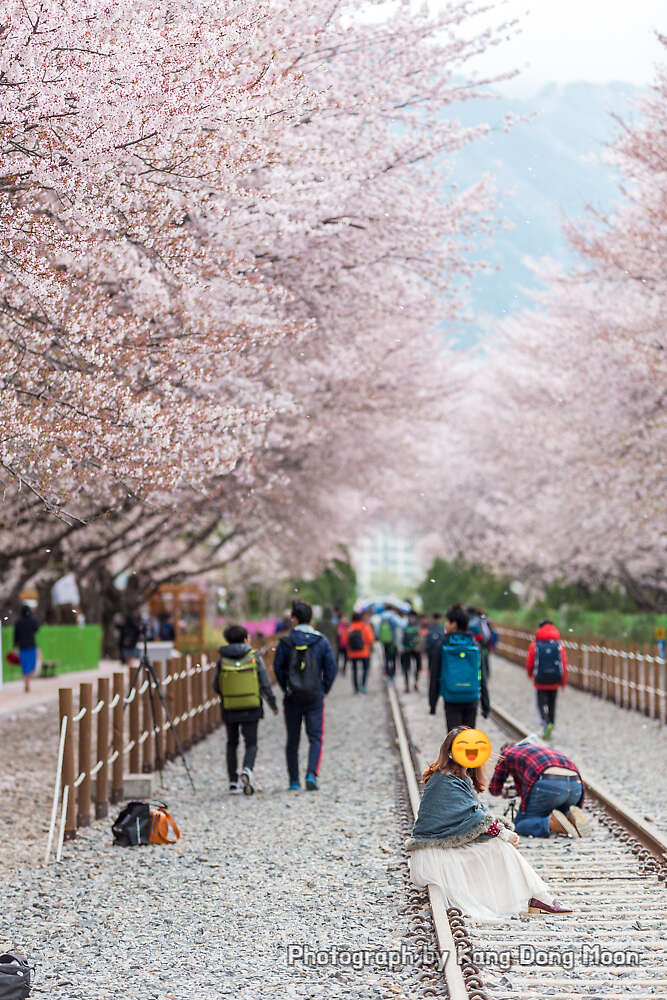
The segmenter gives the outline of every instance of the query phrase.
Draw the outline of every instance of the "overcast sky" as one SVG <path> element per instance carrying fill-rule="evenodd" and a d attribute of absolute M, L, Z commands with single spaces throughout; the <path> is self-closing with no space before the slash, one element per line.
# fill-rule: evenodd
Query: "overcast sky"
<path fill-rule="evenodd" d="M 661 57 L 662 48 L 654 37 L 655 28 L 667 34 L 667 2 L 663 0 L 509 0 L 506 4 L 499 4 L 493 14 L 482 15 L 485 23 L 516 17 L 522 22 L 522 32 L 510 42 L 494 48 L 480 60 L 478 70 L 497 72 L 509 68 L 522 69 L 521 76 L 502 87 L 508 93 L 526 95 L 533 94 L 548 82 L 564 83 L 574 81 L 602 82 L 619 81 L 645 85 L 654 78 L 654 65 Z M 445 0 L 429 0 L 435 6 L 442 6 Z"/>

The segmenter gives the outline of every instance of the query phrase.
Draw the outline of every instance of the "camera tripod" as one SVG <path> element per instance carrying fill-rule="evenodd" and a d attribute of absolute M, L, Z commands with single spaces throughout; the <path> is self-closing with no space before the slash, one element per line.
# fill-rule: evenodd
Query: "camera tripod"
<path fill-rule="evenodd" d="M 147 680 L 150 705 L 154 733 L 157 729 L 157 724 L 154 698 L 158 697 L 168 722 L 169 729 L 172 733 L 177 754 L 180 756 L 193 791 L 196 791 L 195 784 L 169 710 L 157 675 L 148 655 L 146 634 L 144 630 L 143 635 L 143 649 L 139 664 L 134 670 L 128 693 L 128 699 L 131 699 L 132 693 L 137 687 L 139 678 L 143 676 Z M 163 771 L 164 759 L 158 754 L 156 758 L 157 767 L 160 773 L 161 784 L 163 784 Z"/>

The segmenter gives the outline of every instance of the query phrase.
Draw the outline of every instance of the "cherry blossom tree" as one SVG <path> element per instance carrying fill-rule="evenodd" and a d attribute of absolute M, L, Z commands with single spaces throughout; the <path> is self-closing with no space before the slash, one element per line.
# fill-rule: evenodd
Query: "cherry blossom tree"
<path fill-rule="evenodd" d="M 484 94 L 488 81 L 473 81 L 465 71 L 468 59 L 506 34 L 507 24 L 475 37 L 460 29 L 476 9 L 466 0 L 433 17 L 406 4 L 369 3 L 379 16 L 365 19 L 349 4 L 282 0 L 217 5 L 201 0 L 176 8 L 167 2 L 10 0 L 0 27 L 0 137 L 3 155 L 0 187 L 3 293 L 0 302 L 0 457 L 5 499 L 0 532 L 4 592 L 9 598 L 29 580 L 46 587 L 57 574 L 71 568 L 92 585 L 130 565 L 142 576 L 142 588 L 239 556 L 253 543 L 267 562 L 284 563 L 300 539 L 299 564 L 327 555 L 340 538 L 356 530 L 377 484 L 399 483 L 421 428 L 432 437 L 449 377 L 447 355 L 433 329 L 457 315 L 459 280 L 470 274 L 475 233 L 489 225 L 491 184 L 482 178 L 444 197 L 430 163 L 485 131 L 463 129 L 446 113 L 450 103 Z M 338 488 L 360 502 L 340 503 Z"/>
<path fill-rule="evenodd" d="M 537 296 L 536 307 L 507 321 L 476 371 L 472 369 L 458 432 L 457 454 L 474 456 L 474 462 L 456 462 L 445 511 L 450 545 L 538 582 L 558 577 L 596 584 L 623 584 L 644 609 L 666 609 L 667 515 L 664 457 L 667 440 L 667 383 L 665 329 L 667 310 L 667 137 L 664 126 L 667 110 L 667 70 L 663 65 L 655 85 L 641 106 L 642 124 L 624 128 L 614 151 L 623 177 L 621 206 L 613 215 L 592 214 L 584 223 L 567 227 L 571 242 L 581 255 L 581 264 L 566 275 L 547 265 L 540 272 L 547 290 Z"/>

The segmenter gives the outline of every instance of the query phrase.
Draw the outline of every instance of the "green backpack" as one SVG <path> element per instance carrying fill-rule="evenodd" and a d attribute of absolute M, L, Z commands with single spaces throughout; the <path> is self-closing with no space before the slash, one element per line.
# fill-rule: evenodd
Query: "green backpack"
<path fill-rule="evenodd" d="M 257 661 L 254 651 L 250 650 L 241 660 L 222 657 L 219 675 L 219 690 L 224 710 L 229 711 L 246 710 L 260 707 L 261 701 Z"/>
<path fill-rule="evenodd" d="M 393 644 L 394 640 L 394 632 L 390 621 L 386 618 L 381 621 L 380 625 L 378 637 L 381 643 L 385 645 Z"/>
<path fill-rule="evenodd" d="M 403 631 L 403 648 L 410 651 L 417 650 L 418 648 L 421 636 L 421 632 L 419 626 L 415 625 L 407 625 Z"/>

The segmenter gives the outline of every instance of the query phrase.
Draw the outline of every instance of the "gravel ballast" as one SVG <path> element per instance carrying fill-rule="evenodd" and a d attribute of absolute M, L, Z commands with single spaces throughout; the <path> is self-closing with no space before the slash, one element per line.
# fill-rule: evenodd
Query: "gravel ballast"
<path fill-rule="evenodd" d="M 642 817 L 650 820 L 667 834 L 667 726 L 636 711 L 622 708 L 582 691 L 568 687 L 558 694 L 555 726 L 551 741 L 554 747 L 569 755 L 594 781 L 598 780 Z M 498 656 L 492 656 L 490 686 L 491 703 L 500 709 L 504 709 L 532 731 L 540 732 L 537 722 L 534 688 L 524 669 Z M 483 730 L 483 720 L 480 715 L 478 723 Z"/>
<path fill-rule="evenodd" d="M 13 829 L 20 838 L 3 843 L 3 902 L 0 920 L 0 950 L 17 947 L 38 966 L 35 994 L 70 1000 L 131 997 L 137 1000 L 214 1000 L 224 997 L 408 997 L 418 972 L 408 964 L 391 972 L 371 962 L 360 970 L 344 966 L 345 959 L 327 965 L 287 964 L 290 944 L 324 950 L 336 947 L 357 954 L 364 949 L 396 951 L 407 943 L 404 889 L 405 864 L 395 802 L 396 755 L 387 725 L 385 697 L 376 663 L 372 671 L 369 695 L 353 697 L 349 677 L 339 677 L 326 705 L 326 730 L 320 792 L 288 792 L 284 755 L 284 722 L 268 714 L 261 724 L 256 776 L 261 789 L 253 797 L 228 796 L 224 729 L 218 730 L 188 754 L 198 791 L 191 792 L 181 763 L 169 764 L 163 795 L 184 836 L 176 846 L 124 849 L 111 846 L 110 820 L 99 821 L 65 845 L 63 863 L 42 867 L 38 859 L 45 846 L 53 761 L 40 777 L 32 774 L 32 826 L 37 832 L 27 846 L 20 842 L 29 825 L 25 816 L 15 816 Z M 57 744 L 56 707 L 41 716 L 43 731 Z M 13 807 L 29 808 L 28 798 L 14 789 Z M 16 735 L 29 719 L 10 720 Z M 305 733 L 300 750 L 305 761 Z"/>

